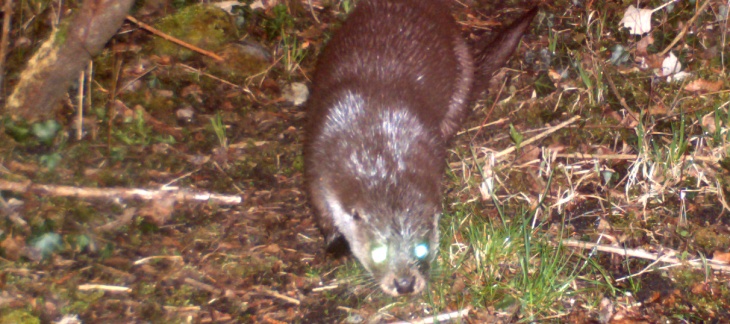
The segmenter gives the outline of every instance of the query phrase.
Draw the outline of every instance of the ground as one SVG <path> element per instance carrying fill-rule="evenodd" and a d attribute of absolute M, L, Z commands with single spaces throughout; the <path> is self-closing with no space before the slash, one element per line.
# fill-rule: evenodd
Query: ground
<path fill-rule="evenodd" d="M 326 254 L 304 190 L 302 148 L 306 106 L 293 104 L 300 83 L 309 86 L 319 51 L 353 5 L 352 1 L 287 1 L 278 4 L 243 1 L 239 7 L 218 3 L 230 13 L 192 1 L 140 1 L 130 14 L 162 32 L 217 54 L 222 60 L 172 44 L 129 20 L 94 61 L 92 77 L 73 85 L 50 122 L 5 124 L 0 147 L 2 211 L 0 230 L 0 323 L 48 323 L 76 317 L 85 323 L 207 322 L 226 323 L 380 323 L 434 319 L 433 315 L 461 313 L 456 321 L 471 323 L 542 322 L 597 323 L 720 322 L 730 319 L 730 218 L 728 214 L 728 114 L 727 3 L 720 1 L 677 2 L 652 12 L 649 26 L 638 26 L 634 15 L 650 14 L 628 8 L 659 9 L 662 1 L 633 1 L 453 2 L 454 14 L 466 38 L 489 36 L 537 3 L 541 10 L 514 56 L 493 80 L 489 94 L 479 102 L 449 151 L 441 232 L 441 250 L 428 291 L 419 296 L 396 298 L 383 295 L 351 257 Z M 28 1 L 15 4 L 5 76 L 7 94 L 35 48 L 49 32 L 58 12 L 71 14 L 79 2 Z M 241 201 L 181 199 L 175 193 L 214 193 Z M 77 126 L 78 106 L 84 106 L 83 127 Z M 132 193 L 133 189 L 154 190 L 149 196 Z"/>

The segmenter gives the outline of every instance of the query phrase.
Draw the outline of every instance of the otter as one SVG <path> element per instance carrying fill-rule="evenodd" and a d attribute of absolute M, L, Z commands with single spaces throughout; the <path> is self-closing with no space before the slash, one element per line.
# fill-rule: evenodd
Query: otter
<path fill-rule="evenodd" d="M 305 183 L 318 225 L 330 250 L 343 242 L 386 294 L 396 296 L 421 293 L 427 285 L 430 266 L 437 254 L 439 239 L 438 223 L 442 210 L 442 180 L 445 170 L 448 144 L 465 117 L 473 99 L 485 90 L 488 79 L 511 55 L 536 12 L 534 8 L 498 34 L 493 41 L 477 40 L 472 48 L 462 36 L 445 0 L 360 0 L 341 27 L 326 45 L 318 59 L 310 97 L 306 105 L 308 121 L 305 131 Z"/>

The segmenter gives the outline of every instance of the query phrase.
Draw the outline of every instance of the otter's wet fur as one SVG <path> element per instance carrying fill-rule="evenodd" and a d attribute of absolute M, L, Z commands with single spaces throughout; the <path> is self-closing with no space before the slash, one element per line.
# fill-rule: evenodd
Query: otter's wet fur
<path fill-rule="evenodd" d="M 308 124 L 306 129 L 305 166 L 307 189 L 318 223 L 329 249 L 344 239 L 355 256 L 385 293 L 395 296 L 420 293 L 427 286 L 430 265 L 437 255 L 439 239 L 438 223 L 442 210 L 442 180 L 446 165 L 447 144 L 461 125 L 474 97 L 483 92 L 489 78 L 511 55 L 536 12 L 532 10 L 496 36 L 493 41 L 478 40 L 473 51 L 462 35 L 444 0 L 360 0 L 341 28 L 335 33 L 319 57 L 311 95 L 307 104 Z"/>

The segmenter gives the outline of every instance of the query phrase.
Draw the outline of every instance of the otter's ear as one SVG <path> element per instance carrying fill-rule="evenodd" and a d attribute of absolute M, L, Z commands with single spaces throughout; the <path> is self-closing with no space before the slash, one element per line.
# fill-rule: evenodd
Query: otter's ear
<path fill-rule="evenodd" d="M 325 191 L 324 197 L 327 207 L 327 209 L 336 228 L 347 238 L 351 237 L 355 231 L 355 229 L 360 221 L 361 217 L 359 213 L 355 213 L 354 210 L 350 210 L 343 207 L 343 205 L 336 195 L 329 191 Z"/>
<path fill-rule="evenodd" d="M 354 221 L 359 222 L 366 221 L 368 220 L 367 215 L 368 214 L 363 213 L 356 209 L 354 209 L 351 211 L 351 215 Z"/>

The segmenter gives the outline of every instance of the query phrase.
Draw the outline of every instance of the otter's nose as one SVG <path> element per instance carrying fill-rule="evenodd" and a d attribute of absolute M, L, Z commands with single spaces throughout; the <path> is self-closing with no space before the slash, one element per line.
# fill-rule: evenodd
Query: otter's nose
<path fill-rule="evenodd" d="M 395 287 L 398 294 L 406 294 L 413 293 L 414 289 L 415 280 L 415 276 L 407 276 L 403 277 L 394 279 L 393 283 Z"/>

